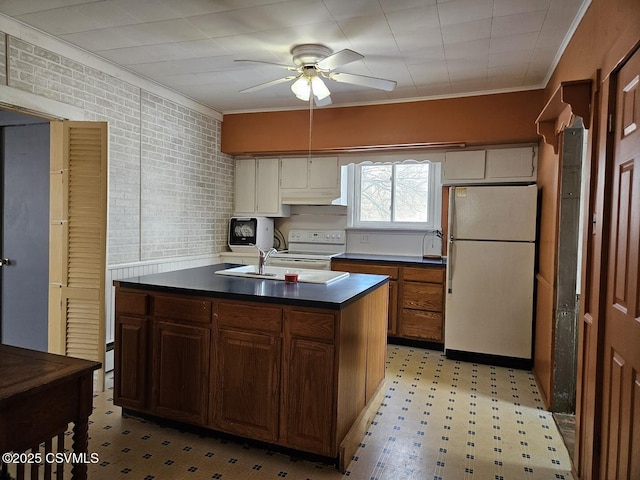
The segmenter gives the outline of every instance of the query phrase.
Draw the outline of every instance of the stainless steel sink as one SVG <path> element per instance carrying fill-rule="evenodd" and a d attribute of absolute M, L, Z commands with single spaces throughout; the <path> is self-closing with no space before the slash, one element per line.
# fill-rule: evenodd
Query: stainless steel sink
<path fill-rule="evenodd" d="M 257 279 L 267 279 L 285 281 L 285 273 L 294 273 L 298 274 L 298 281 L 305 283 L 328 284 L 349 276 L 349 272 L 343 272 L 323 270 L 303 269 L 295 269 L 283 267 L 267 266 L 262 274 L 258 272 L 258 267 L 254 264 L 215 271 L 216 274 Z"/>

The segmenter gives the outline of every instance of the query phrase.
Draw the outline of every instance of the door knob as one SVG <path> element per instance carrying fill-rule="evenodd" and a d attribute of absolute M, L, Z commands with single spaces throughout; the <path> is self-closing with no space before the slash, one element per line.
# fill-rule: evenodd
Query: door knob
<path fill-rule="evenodd" d="M 11 264 L 11 261 L 7 258 L 0 258 L 0 267 L 3 266 L 7 266 Z"/>

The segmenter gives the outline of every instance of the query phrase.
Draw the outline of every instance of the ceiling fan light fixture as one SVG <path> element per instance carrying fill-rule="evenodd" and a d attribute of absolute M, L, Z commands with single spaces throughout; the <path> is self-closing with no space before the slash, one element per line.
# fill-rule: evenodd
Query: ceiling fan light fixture
<path fill-rule="evenodd" d="M 319 76 L 314 76 L 310 82 L 311 90 L 318 100 L 322 100 L 329 96 L 330 92 L 323 80 Z"/>
<path fill-rule="evenodd" d="M 311 86 L 310 81 L 307 77 L 303 75 L 298 78 L 291 86 L 291 90 L 299 100 L 309 101 L 311 93 Z"/>

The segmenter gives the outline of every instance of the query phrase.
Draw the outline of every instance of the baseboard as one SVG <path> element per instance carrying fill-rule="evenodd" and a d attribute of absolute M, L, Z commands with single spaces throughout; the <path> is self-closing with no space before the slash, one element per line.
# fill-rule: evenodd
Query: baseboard
<path fill-rule="evenodd" d="M 444 346 L 442 343 L 430 341 L 413 339 L 409 339 L 400 337 L 387 336 L 387 344 L 392 344 L 432 350 L 440 351 L 444 351 Z"/>
<path fill-rule="evenodd" d="M 445 354 L 448 359 L 457 360 L 475 363 L 525 370 L 531 370 L 533 365 L 532 359 L 495 355 L 473 352 L 469 352 L 447 349 L 446 348 Z"/>

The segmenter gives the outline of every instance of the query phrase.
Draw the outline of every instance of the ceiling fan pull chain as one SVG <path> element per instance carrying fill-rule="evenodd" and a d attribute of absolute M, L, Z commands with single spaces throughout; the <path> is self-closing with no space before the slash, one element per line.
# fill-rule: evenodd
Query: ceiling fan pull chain
<path fill-rule="evenodd" d="M 311 94 L 309 100 L 309 106 L 310 104 L 309 113 L 309 136 L 308 155 L 308 159 L 309 161 L 311 157 L 312 145 L 312 130 L 313 114 L 313 110 L 314 96 L 315 95 Z"/>

